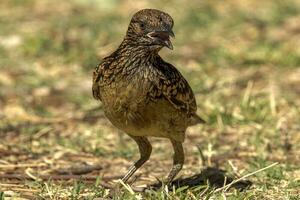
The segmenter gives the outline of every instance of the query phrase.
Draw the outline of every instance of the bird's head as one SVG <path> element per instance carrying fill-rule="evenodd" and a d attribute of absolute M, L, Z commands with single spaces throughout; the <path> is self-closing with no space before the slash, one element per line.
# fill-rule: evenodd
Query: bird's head
<path fill-rule="evenodd" d="M 162 47 L 166 47 L 173 50 L 173 46 L 170 40 L 170 37 L 175 37 L 172 28 L 174 23 L 172 17 L 168 14 L 164 12 L 154 9 L 143 9 L 134 14 L 129 25 L 126 37 L 131 38 L 135 43 L 135 44 L 148 47 L 152 49 L 161 49 Z"/>

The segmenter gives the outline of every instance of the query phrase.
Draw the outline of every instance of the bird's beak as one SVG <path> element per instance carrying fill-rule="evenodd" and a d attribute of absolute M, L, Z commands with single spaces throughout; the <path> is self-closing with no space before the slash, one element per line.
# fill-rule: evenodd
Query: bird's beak
<path fill-rule="evenodd" d="M 159 43 L 168 48 L 172 50 L 173 50 L 173 46 L 170 40 L 170 36 L 174 38 L 175 38 L 174 32 L 171 30 L 159 30 L 157 31 L 153 31 L 147 34 L 147 36 L 153 39 L 158 41 Z"/>

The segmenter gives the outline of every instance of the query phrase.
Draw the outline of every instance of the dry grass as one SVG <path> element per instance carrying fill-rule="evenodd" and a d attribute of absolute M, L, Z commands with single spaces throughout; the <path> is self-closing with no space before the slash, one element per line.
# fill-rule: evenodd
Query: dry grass
<path fill-rule="evenodd" d="M 190 188 L 164 189 L 139 193 L 124 188 L 115 194 L 115 199 L 292 199 L 300 198 L 300 68 L 300 5 L 297 0 L 279 1 L 268 0 L 264 1 L 253 0 L 247 2 L 240 0 L 212 1 L 177 1 L 172 4 L 166 1 L 115 1 L 87 0 L 66 1 L 2 0 L 0 9 L 0 177 L 15 174 L 31 179 L 0 178 L 0 199 L 83 199 L 106 198 L 109 192 L 103 186 L 103 177 L 119 176 L 124 173 L 134 159 L 138 157 L 137 149 L 133 141 L 113 127 L 105 118 L 98 103 L 91 96 L 91 72 L 100 59 L 118 46 L 124 34 L 131 15 L 140 8 L 155 7 L 166 11 L 174 17 L 176 38 L 174 42 L 174 51 L 163 50 L 161 54 L 178 68 L 190 82 L 197 98 L 199 114 L 207 120 L 208 124 L 188 128 L 185 146 L 187 158 L 180 177 L 190 177 L 201 172 L 207 167 L 216 167 L 226 170 L 231 177 L 239 178 L 277 162 L 277 165 L 248 177 L 253 186 L 242 192 L 236 189 L 219 190 L 206 183 Z M 151 159 L 137 174 L 138 178 L 132 186 L 142 186 L 156 182 L 157 178 L 161 179 L 171 167 L 171 146 L 168 141 L 152 138 L 154 149 Z M 100 167 L 79 178 L 76 174 L 75 179 L 59 181 L 46 178 L 52 176 L 66 173 L 66 169 L 71 171 L 82 165 L 96 165 Z M 199 146 L 203 155 L 204 161 L 199 150 Z M 104 182 L 112 183 L 111 179 Z"/>

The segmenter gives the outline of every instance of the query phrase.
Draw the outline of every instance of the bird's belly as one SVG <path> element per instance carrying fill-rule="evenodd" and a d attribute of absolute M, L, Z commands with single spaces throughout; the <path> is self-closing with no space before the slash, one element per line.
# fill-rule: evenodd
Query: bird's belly
<path fill-rule="evenodd" d="M 148 101 L 145 97 L 144 99 L 139 101 L 140 102 L 135 101 L 127 102 L 129 101 L 117 102 L 115 99 L 114 106 L 104 106 L 105 113 L 107 117 L 111 122 L 115 126 L 126 133 L 130 135 L 137 136 L 149 136 L 171 138 L 179 141 L 183 141 L 184 137 L 185 131 L 188 125 L 188 120 L 184 114 L 173 108 L 171 104 L 164 99 L 159 100 L 154 102 Z"/>

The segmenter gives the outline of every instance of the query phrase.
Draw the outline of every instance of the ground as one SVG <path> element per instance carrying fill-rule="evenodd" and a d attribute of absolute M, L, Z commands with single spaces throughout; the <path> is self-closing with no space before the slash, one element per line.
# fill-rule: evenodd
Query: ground
<path fill-rule="evenodd" d="M 188 1 L 180 0 L 176 1 L 82 0 L 67 1 L 49 0 L 42 1 L 26 0 L 1 0 L 0 9 L 0 199 L 106 199 L 110 196 L 117 199 L 300 199 L 300 8 L 300 2 L 296 0 L 260 0 Z M 244 190 L 213 185 L 213 180 L 205 177 L 193 187 L 186 186 L 170 188 L 150 189 L 145 192 L 138 192 L 136 188 L 155 183 L 167 175 L 172 163 L 172 149 L 168 140 L 151 138 L 154 147 L 151 159 L 137 172 L 136 181 L 130 186 L 122 187 L 114 193 L 109 189 L 139 155 L 135 143 L 127 136 L 112 126 L 103 114 L 100 103 L 92 98 L 91 88 L 92 70 L 101 59 L 117 48 L 123 37 L 132 14 L 142 8 L 156 8 L 166 11 L 174 18 L 175 28 L 174 50 L 163 49 L 161 54 L 167 61 L 175 65 L 188 80 L 196 95 L 199 115 L 208 123 L 188 128 L 184 146 L 186 154 L 185 166 L 178 177 L 183 179 L 204 173 L 209 169 L 226 170 L 226 176 L 249 183 Z M 95 168 L 84 172 L 77 170 L 83 167 Z"/>

